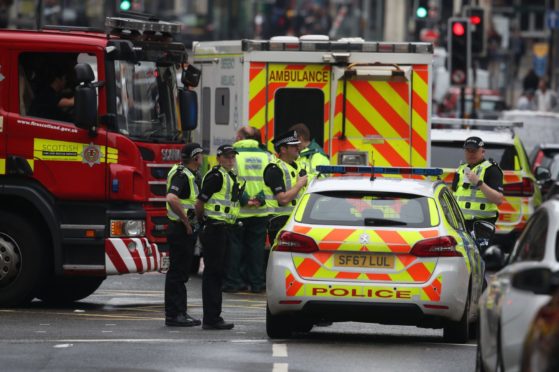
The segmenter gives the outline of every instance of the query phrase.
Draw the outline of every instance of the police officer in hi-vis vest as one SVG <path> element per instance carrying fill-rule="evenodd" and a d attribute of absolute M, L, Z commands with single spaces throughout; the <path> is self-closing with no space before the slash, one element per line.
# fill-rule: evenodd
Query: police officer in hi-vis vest
<path fill-rule="evenodd" d="M 463 145 L 466 163 L 462 164 L 457 170 L 453 180 L 452 187 L 456 199 L 464 215 L 468 231 L 472 231 L 474 222 L 480 220 L 484 220 L 494 224 L 497 220 L 498 216 L 498 210 L 497 206 L 503 201 L 503 174 L 500 168 L 494 161 L 485 159 L 485 152 L 484 143 L 480 137 L 468 137 Z"/>
<path fill-rule="evenodd" d="M 189 273 L 193 258 L 196 239 L 194 232 L 194 223 L 195 216 L 194 209 L 199 190 L 199 186 L 196 181 L 197 172 L 202 163 L 203 153 L 202 147 L 196 143 L 191 143 L 184 146 L 181 152 L 182 162 L 173 166 L 167 176 L 167 193 L 166 197 L 168 222 L 167 237 L 169 245 L 170 265 L 165 282 L 165 313 L 166 317 L 165 324 L 169 326 L 196 326 L 201 324 L 200 320 L 193 318 L 186 313 L 187 305 L 187 298 L 186 283 L 189 278 Z"/>
<path fill-rule="evenodd" d="M 239 223 L 232 230 L 230 255 L 229 256 L 223 290 L 224 292 L 233 293 L 243 290 L 249 285 L 252 293 L 259 293 L 265 290 L 264 264 L 266 233 L 270 211 L 266 204 L 264 192 L 263 170 L 272 160 L 274 156 L 259 147 L 259 141 L 250 138 L 255 136 L 255 132 L 261 133 L 256 129 L 248 126 L 242 126 L 237 132 L 236 141 L 233 146 L 238 153 L 236 158 L 238 178 L 246 183 L 245 190 L 240 200 L 240 210 L 238 218 Z"/>
<path fill-rule="evenodd" d="M 211 169 L 204 177 L 195 209 L 197 218 L 205 221 L 205 226 L 200 238 L 202 244 L 205 268 L 203 273 L 202 284 L 203 314 L 203 329 L 227 330 L 233 328 L 235 324 L 226 322 L 221 318 L 222 307 L 222 284 L 225 273 L 226 258 L 230 247 L 230 234 L 239 212 L 239 197 L 243 191 L 238 182 L 237 177 L 233 172 L 236 163 L 235 158 L 238 153 L 231 145 L 223 145 L 217 148 L 217 160 L 219 164 Z"/>
<path fill-rule="evenodd" d="M 264 182 L 266 186 L 264 189 L 266 203 L 269 208 L 274 211 L 270 220 L 268 231 L 270 244 L 273 244 L 277 234 L 287 221 L 297 202 L 301 195 L 300 194 L 306 185 L 308 177 L 305 170 L 299 168 L 296 162 L 299 155 L 298 145 L 300 144 L 296 131 L 289 131 L 276 137 L 273 142 L 278 158 L 267 166 L 264 171 Z"/>

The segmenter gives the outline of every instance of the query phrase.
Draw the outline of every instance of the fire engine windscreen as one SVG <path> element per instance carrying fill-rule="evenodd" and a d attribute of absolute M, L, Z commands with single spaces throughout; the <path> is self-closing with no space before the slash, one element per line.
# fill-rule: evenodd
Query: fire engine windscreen
<path fill-rule="evenodd" d="M 156 62 L 146 61 L 140 61 L 136 63 L 120 60 L 115 61 L 117 123 L 119 132 L 137 140 L 155 142 L 168 142 L 179 141 L 179 132 L 175 98 L 177 94 L 176 71 L 174 66 L 158 66 Z"/>

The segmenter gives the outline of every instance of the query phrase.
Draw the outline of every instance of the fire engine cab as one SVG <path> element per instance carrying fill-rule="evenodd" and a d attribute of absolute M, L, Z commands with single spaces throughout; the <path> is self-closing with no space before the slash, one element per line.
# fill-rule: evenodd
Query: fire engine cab
<path fill-rule="evenodd" d="M 431 43 L 413 43 L 367 42 L 359 38 L 341 39 L 333 42 L 323 35 L 307 35 L 299 38 L 289 36 L 275 37 L 269 40 L 252 40 L 197 42 L 193 43 L 193 62 L 203 72 L 199 88 L 201 100 L 199 129 L 196 134 L 198 140 L 213 154 L 219 145 L 231 142 L 235 137 L 235 132 L 240 126 L 249 125 L 259 129 L 263 140 L 272 148 L 270 141 L 278 134 L 301 122 L 309 127 L 311 135 L 335 164 L 422 167 L 429 165 L 430 106 L 433 51 Z"/>
<path fill-rule="evenodd" d="M 161 246 L 165 243 L 165 184 L 167 172 L 180 158 L 180 151 L 195 123 L 197 106 L 196 93 L 177 84 L 178 67 L 183 70 L 182 85 L 195 85 L 198 76 L 192 68 L 186 68 L 187 54 L 183 44 L 172 42 L 172 34 L 180 32 L 180 25 L 151 19 L 106 18 L 106 32 L 86 28 L 50 27 L 40 30 L 0 30 L 0 306 L 20 304 L 35 298 L 56 302 L 79 300 L 95 291 L 107 275 L 156 271 L 162 268 Z"/>

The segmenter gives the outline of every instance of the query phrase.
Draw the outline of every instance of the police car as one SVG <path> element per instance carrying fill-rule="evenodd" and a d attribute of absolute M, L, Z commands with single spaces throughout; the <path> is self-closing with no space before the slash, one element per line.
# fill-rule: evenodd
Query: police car
<path fill-rule="evenodd" d="M 474 239 L 465 229 L 463 217 L 451 192 L 441 180 L 432 181 L 423 177 L 442 175 L 442 169 L 388 168 L 351 166 L 319 166 L 320 173 L 343 173 L 341 177 L 318 178 L 310 184 L 287 223 L 278 235 L 271 250 L 267 272 L 267 306 L 266 327 L 269 338 L 283 338 L 291 336 L 293 332 L 307 332 L 317 323 L 351 321 L 418 326 L 432 328 L 444 328 L 444 339 L 454 342 L 467 342 L 470 324 L 477 317 L 478 299 L 482 290 L 484 266 Z M 364 177 L 358 173 L 367 173 L 372 177 Z M 395 174 L 397 178 L 389 178 L 386 174 Z"/>

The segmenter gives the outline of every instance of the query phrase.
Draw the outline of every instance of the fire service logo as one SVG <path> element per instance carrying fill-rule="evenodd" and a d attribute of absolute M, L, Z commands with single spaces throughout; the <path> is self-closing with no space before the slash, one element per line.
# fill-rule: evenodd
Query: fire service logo
<path fill-rule="evenodd" d="M 100 160 L 103 154 L 102 153 L 99 146 L 92 143 L 88 144 L 90 145 L 84 145 L 82 153 L 83 163 L 84 163 L 88 164 L 91 168 L 94 164 L 100 164 Z"/>

